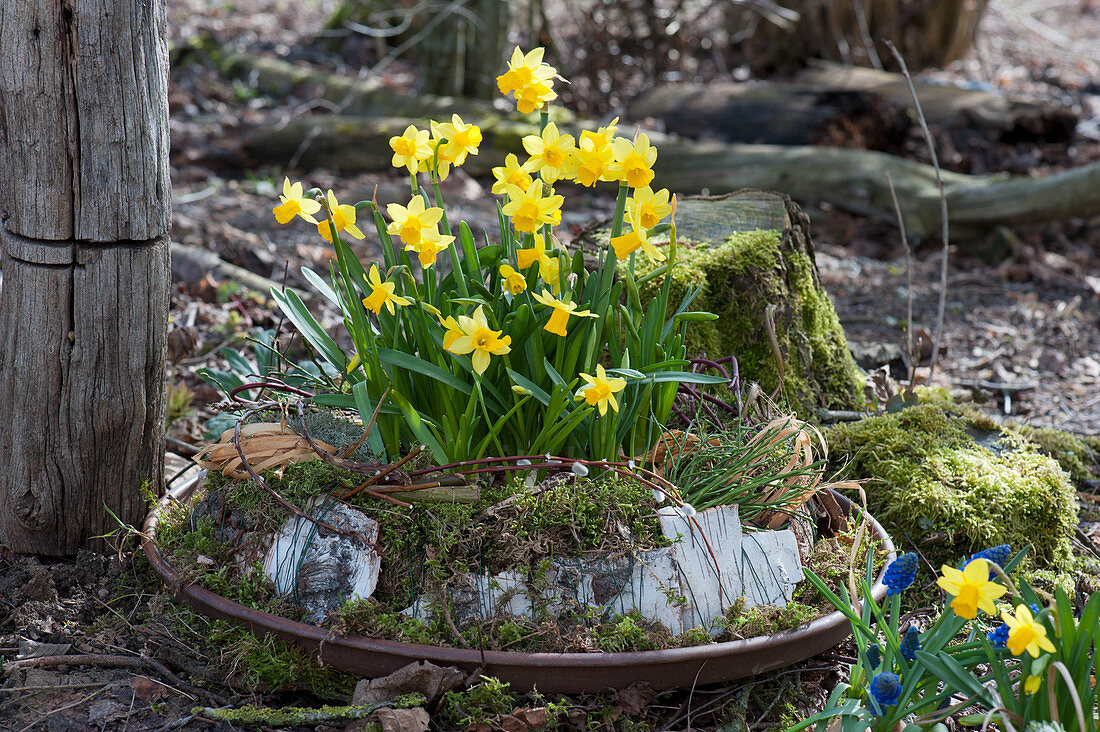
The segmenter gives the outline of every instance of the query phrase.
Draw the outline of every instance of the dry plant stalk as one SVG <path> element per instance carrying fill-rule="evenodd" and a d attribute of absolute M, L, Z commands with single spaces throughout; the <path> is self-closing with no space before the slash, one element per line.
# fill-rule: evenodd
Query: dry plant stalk
<path fill-rule="evenodd" d="M 308 462 L 317 459 L 317 455 L 306 439 L 283 423 L 265 422 L 241 426 L 241 447 L 249 462 L 257 472 L 294 463 Z M 206 446 L 192 459 L 203 468 L 212 471 L 218 470 L 225 476 L 235 479 L 249 478 L 249 473 L 244 470 L 240 456 L 233 441 L 235 430 L 231 428 L 222 433 L 218 442 Z M 333 446 L 314 440 L 316 446 L 331 455 L 337 451 Z"/>

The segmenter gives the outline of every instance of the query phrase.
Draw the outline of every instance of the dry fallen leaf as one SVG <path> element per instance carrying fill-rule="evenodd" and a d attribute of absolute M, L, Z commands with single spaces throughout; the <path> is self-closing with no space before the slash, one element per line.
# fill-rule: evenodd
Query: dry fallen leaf
<path fill-rule="evenodd" d="M 271 468 L 281 467 L 288 464 L 316 460 L 317 456 L 307 440 L 283 423 L 255 423 L 241 426 L 241 448 L 253 470 L 258 473 Z M 221 436 L 218 442 L 205 446 L 194 458 L 195 462 L 207 470 L 217 470 L 229 478 L 242 479 L 250 476 L 244 468 L 234 441 L 235 429 L 227 429 Z M 329 454 L 335 454 L 335 447 L 315 440 L 316 445 Z"/>

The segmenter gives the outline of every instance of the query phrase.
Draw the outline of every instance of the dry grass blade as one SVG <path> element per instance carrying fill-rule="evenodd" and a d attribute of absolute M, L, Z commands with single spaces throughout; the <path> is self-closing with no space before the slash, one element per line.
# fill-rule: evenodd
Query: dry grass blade
<path fill-rule="evenodd" d="M 283 423 L 264 422 L 241 426 L 241 448 L 248 461 L 259 471 L 281 467 L 292 463 L 307 462 L 317 459 L 317 455 L 306 439 Z M 206 470 L 220 471 L 225 476 L 237 479 L 249 478 L 249 473 L 243 469 L 242 460 L 233 441 L 235 430 L 230 428 L 222 434 L 219 442 L 205 446 L 192 459 Z M 315 445 L 330 455 L 335 453 L 335 448 L 325 443 L 314 441 Z"/>

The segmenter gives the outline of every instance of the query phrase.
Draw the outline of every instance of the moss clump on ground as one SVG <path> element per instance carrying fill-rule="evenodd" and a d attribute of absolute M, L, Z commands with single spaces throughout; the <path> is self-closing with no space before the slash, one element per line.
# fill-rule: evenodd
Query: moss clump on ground
<path fill-rule="evenodd" d="M 1038 447 L 1040 451 L 1056 460 L 1075 483 L 1082 484 L 1086 481 L 1100 479 L 1100 437 L 1079 437 L 1068 432 L 1051 428 L 1039 428 L 1021 424 L 1018 428 L 1021 434 Z"/>
<path fill-rule="evenodd" d="M 713 312 L 719 316 L 715 322 L 693 323 L 687 334 L 687 355 L 713 358 L 735 355 L 742 380 L 757 381 L 770 394 L 780 382 L 774 352 L 766 330 L 766 311 L 769 305 L 777 305 L 774 316 L 776 339 L 784 361 L 783 395 L 800 415 L 814 417 L 817 408 L 852 409 L 861 406 L 862 376 L 851 355 L 835 309 L 817 279 L 811 254 L 786 242 L 782 231 L 768 230 L 735 233 L 722 242 L 678 247 L 670 297 L 675 304 L 694 288 L 702 287 L 690 309 Z M 638 277 L 647 273 L 655 265 L 638 260 Z M 660 284 L 656 279 L 643 290 L 644 296 L 653 296 Z"/>
<path fill-rule="evenodd" d="M 865 486 L 871 511 L 900 542 L 915 542 L 934 565 L 958 563 L 959 559 L 991 546 L 1008 543 L 1015 549 L 1032 546 L 1022 569 L 1050 571 L 1054 578 L 1065 577 L 1074 569 L 1072 541 L 1077 521 L 1075 495 L 1067 477 L 1054 460 L 1036 451 L 1032 445 L 1010 430 L 1003 431 L 986 419 L 949 412 L 937 404 L 921 404 L 905 410 L 830 428 L 827 435 L 833 461 L 853 477 L 869 479 Z"/>

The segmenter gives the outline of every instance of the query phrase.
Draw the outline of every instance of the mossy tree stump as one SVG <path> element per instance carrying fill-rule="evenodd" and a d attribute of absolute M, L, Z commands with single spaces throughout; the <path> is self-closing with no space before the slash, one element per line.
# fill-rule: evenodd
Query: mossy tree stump
<path fill-rule="evenodd" d="M 860 407 L 863 378 L 851 354 L 836 312 L 821 284 L 816 266 L 807 216 L 785 195 L 744 189 L 724 196 L 680 200 L 676 218 L 680 243 L 673 278 L 673 303 L 698 286 L 700 290 L 690 309 L 711 311 L 719 316 L 717 321 L 693 324 L 688 336 L 688 355 L 715 359 L 731 355 L 736 357 L 742 382 L 755 381 L 769 394 L 779 388 L 780 401 L 804 416 L 812 416 L 817 408 L 848 409 Z M 782 380 L 769 331 L 773 331 L 782 366 Z M 653 266 L 637 258 L 638 276 Z M 652 282 L 650 292 L 656 292 L 657 282 Z"/>

